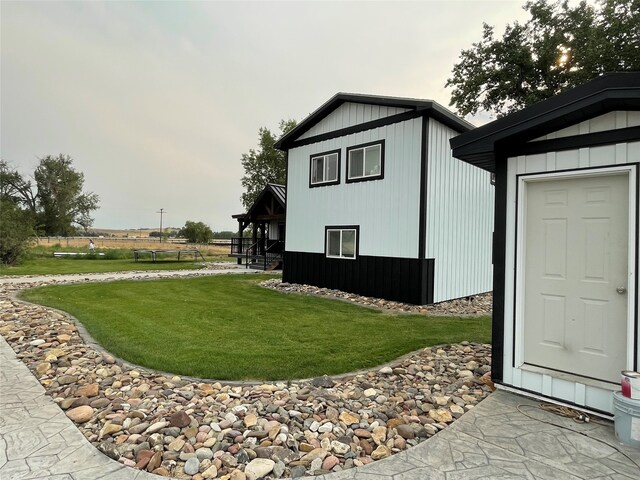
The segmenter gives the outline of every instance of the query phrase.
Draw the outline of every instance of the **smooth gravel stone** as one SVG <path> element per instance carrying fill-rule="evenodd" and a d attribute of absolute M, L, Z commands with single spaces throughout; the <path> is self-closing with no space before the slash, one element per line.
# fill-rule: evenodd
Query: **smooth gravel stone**
<path fill-rule="evenodd" d="M 280 478 L 284 473 L 286 469 L 286 465 L 282 461 L 278 461 L 274 466 L 272 472 L 272 473 L 276 478 Z"/>
<path fill-rule="evenodd" d="M 197 458 L 202 461 L 203 460 L 209 460 L 213 458 L 213 453 L 211 449 L 203 447 L 199 448 L 195 451 L 195 453 Z"/>
<path fill-rule="evenodd" d="M 129 432 L 132 434 L 136 434 L 144 432 L 149 426 L 149 422 L 143 422 L 139 424 L 129 428 Z"/>
<path fill-rule="evenodd" d="M 172 427 L 176 427 L 180 428 L 187 427 L 191 422 L 191 418 L 183 411 L 178 411 L 169 417 L 169 422 Z"/>
<path fill-rule="evenodd" d="M 71 409 L 66 411 L 66 415 L 73 421 L 76 423 L 84 423 L 89 421 L 92 417 L 94 412 L 93 408 L 87 405 L 83 405 Z"/>
<path fill-rule="evenodd" d="M 402 424 L 396 426 L 396 430 L 397 432 L 402 438 L 407 439 L 413 439 L 416 435 L 416 434 L 410 425 Z"/>
<path fill-rule="evenodd" d="M 296 466 L 291 469 L 291 478 L 294 479 L 303 477 L 306 473 L 306 471 L 305 467 L 301 466 Z"/>
<path fill-rule="evenodd" d="M 273 460 L 261 458 L 256 458 L 247 464 L 245 468 L 245 474 L 251 478 L 260 478 L 265 476 L 271 473 L 276 464 Z"/>
<path fill-rule="evenodd" d="M 164 430 L 164 434 L 167 436 L 177 437 L 180 435 L 181 429 L 177 427 L 169 427 Z"/>
<path fill-rule="evenodd" d="M 192 457 L 185 462 L 184 471 L 185 474 L 190 475 L 194 475 L 199 472 L 200 462 L 197 457 Z"/>
<path fill-rule="evenodd" d="M 78 381 L 78 377 L 74 375 L 63 375 L 59 377 L 58 376 L 57 382 L 61 385 L 65 385 L 74 383 Z"/>

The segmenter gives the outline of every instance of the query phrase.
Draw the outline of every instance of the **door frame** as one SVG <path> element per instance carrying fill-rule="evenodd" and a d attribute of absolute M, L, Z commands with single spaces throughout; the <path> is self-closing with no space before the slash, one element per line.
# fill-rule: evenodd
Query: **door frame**
<path fill-rule="evenodd" d="M 629 276 L 627 291 L 627 326 L 626 369 L 635 370 L 638 366 L 637 351 L 638 347 L 637 336 L 637 274 L 638 256 L 637 247 L 638 237 L 637 212 L 638 186 L 638 163 L 617 166 L 588 168 L 573 170 L 516 175 L 516 243 L 514 263 L 515 268 L 514 277 L 514 322 L 513 367 L 517 369 L 527 369 L 557 377 L 595 386 L 611 388 L 613 384 L 567 372 L 546 368 L 529 366 L 524 363 L 524 304 L 526 287 L 525 282 L 525 260 L 524 255 L 526 239 L 527 184 L 556 180 L 566 180 L 625 173 L 629 182 L 628 270 Z"/>

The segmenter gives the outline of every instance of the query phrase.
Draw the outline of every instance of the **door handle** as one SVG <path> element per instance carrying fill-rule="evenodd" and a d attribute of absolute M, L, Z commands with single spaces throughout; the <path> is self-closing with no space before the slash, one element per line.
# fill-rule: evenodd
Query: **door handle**
<path fill-rule="evenodd" d="M 617 293 L 622 295 L 622 294 L 626 293 L 626 288 L 624 287 L 617 287 L 616 290 Z"/>

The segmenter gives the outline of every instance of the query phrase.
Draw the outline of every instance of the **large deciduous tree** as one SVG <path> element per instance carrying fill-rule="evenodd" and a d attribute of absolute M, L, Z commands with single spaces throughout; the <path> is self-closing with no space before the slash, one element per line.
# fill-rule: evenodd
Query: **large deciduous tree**
<path fill-rule="evenodd" d="M 481 110 L 497 116 L 501 116 L 557 94 L 607 72 L 640 70 L 640 0 L 600 0 L 595 6 L 583 1 L 572 7 L 565 1 L 534 0 L 526 3 L 524 9 L 531 15 L 524 25 L 516 22 L 507 26 L 501 39 L 494 37 L 494 27 L 484 24 L 482 40 L 461 53 L 459 62 L 455 65 L 445 86 L 453 88 L 450 105 L 454 106 L 460 115 L 474 114 Z"/>
<path fill-rule="evenodd" d="M 93 220 L 90 215 L 98 206 L 99 199 L 96 194 L 83 192 L 84 180 L 84 174 L 75 170 L 72 165 L 72 160 L 69 156 L 60 154 L 56 157 L 48 156 L 42 158 L 34 173 L 37 191 L 39 227 L 48 235 L 59 235 L 66 236 L 73 235 L 79 226 L 86 232 L 92 224 Z"/>
<path fill-rule="evenodd" d="M 4 160 L 0 160 L 0 263 L 9 265 L 16 264 L 30 244 L 35 234 L 33 230 L 34 218 L 29 207 L 24 205 L 23 195 L 30 192 L 30 188 L 18 172 L 11 169 Z M 26 199 L 30 202 L 34 200 L 27 195 Z"/>
<path fill-rule="evenodd" d="M 186 238 L 189 243 L 207 243 L 213 239 L 213 233 L 211 228 L 202 222 L 186 221 L 185 226 L 179 231 L 179 236 Z"/>
<path fill-rule="evenodd" d="M 30 212 L 35 221 L 34 226 L 37 232 L 46 235 L 56 235 L 67 236 L 75 234 L 79 227 L 86 232 L 93 222 L 91 213 L 98 208 L 99 197 L 94 193 L 83 191 L 84 181 L 84 174 L 74 169 L 72 160 L 69 156 L 61 154 L 57 156 L 48 156 L 41 158 L 34 172 L 33 181 L 27 180 L 15 170 L 11 170 L 4 161 L 0 166 L 0 173 L 1 177 L 0 194 L 5 200 L 10 200 L 20 207 Z"/>
<path fill-rule="evenodd" d="M 265 127 L 259 129 L 259 146 L 257 150 L 252 149 L 246 154 L 242 154 L 241 163 L 245 171 L 241 183 L 245 191 L 241 197 L 243 205 L 247 210 L 251 207 L 259 194 L 268 183 L 284 184 L 286 177 L 286 165 L 284 153 L 274 147 L 278 137 Z M 296 126 L 296 120 L 281 120 L 279 125 L 280 135 L 284 135 Z"/>

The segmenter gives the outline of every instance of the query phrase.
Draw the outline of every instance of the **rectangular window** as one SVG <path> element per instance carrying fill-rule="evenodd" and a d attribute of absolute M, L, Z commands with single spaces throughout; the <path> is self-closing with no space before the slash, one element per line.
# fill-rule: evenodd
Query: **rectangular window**
<path fill-rule="evenodd" d="M 333 185 L 339 183 L 340 159 L 340 150 L 311 155 L 310 160 L 310 186 L 316 186 Z"/>
<path fill-rule="evenodd" d="M 330 258 L 334 258 L 355 259 L 357 252 L 358 227 L 326 227 L 326 256 Z"/>
<path fill-rule="evenodd" d="M 351 182 L 369 180 L 379 179 L 383 178 L 384 168 L 384 139 L 376 142 L 365 144 L 347 148 L 347 182 Z"/>

